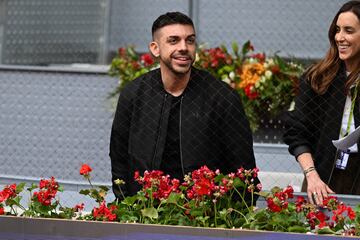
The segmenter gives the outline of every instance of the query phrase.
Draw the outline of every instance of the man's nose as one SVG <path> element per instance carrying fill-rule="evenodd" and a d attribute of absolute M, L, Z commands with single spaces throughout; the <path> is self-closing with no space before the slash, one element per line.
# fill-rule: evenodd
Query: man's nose
<path fill-rule="evenodd" d="M 183 40 L 181 42 L 180 40 L 179 46 L 180 44 L 179 49 L 179 50 L 184 51 L 186 51 L 188 47 L 186 42 L 187 41 Z"/>

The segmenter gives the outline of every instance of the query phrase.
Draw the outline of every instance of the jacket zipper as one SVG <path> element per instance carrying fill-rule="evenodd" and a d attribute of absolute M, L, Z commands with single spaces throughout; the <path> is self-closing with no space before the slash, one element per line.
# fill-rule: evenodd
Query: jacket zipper
<path fill-rule="evenodd" d="M 151 164 L 151 169 L 154 170 L 154 164 L 157 153 L 158 145 L 159 145 L 159 141 L 161 133 L 161 128 L 163 116 L 164 108 L 167 97 L 167 95 L 165 92 L 163 102 L 161 110 L 160 121 L 158 132 L 158 136 L 157 136 L 155 148 L 153 158 Z"/>
<path fill-rule="evenodd" d="M 179 147 L 180 159 L 182 171 L 183 176 L 185 176 L 185 172 L 183 160 L 182 149 L 182 107 L 183 95 L 180 100 L 180 105 L 179 122 Z"/>

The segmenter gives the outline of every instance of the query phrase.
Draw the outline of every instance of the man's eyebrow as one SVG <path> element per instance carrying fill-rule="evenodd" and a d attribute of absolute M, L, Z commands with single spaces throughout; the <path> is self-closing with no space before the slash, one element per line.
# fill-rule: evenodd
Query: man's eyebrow
<path fill-rule="evenodd" d="M 171 35 L 166 38 L 180 38 L 180 36 L 178 35 Z M 186 38 L 192 37 L 196 37 L 196 35 L 195 34 L 191 34 L 191 35 L 186 36 Z"/>

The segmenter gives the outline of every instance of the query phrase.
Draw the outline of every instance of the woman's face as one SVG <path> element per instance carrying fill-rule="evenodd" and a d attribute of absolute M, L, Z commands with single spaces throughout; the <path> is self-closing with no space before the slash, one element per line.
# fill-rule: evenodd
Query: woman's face
<path fill-rule="evenodd" d="M 352 12 L 344 12 L 339 15 L 336 25 L 335 43 L 336 42 L 339 54 L 339 58 L 345 62 L 347 72 L 348 71 L 353 71 L 357 64 L 360 60 L 360 22 L 357 16 Z"/>

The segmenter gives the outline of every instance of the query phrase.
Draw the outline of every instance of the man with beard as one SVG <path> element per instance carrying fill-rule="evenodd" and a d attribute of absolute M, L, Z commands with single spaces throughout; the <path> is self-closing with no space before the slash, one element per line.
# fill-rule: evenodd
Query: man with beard
<path fill-rule="evenodd" d="M 178 12 L 171 12 L 160 16 L 152 25 L 152 35 L 153 39 L 149 46 L 151 53 L 159 60 L 160 68 L 143 75 L 134 80 L 125 87 L 120 94 L 111 133 L 110 152 L 112 171 L 112 180 L 121 179 L 127 183 L 121 188 L 125 195 L 134 195 L 139 189 L 133 178 L 135 170 L 142 174 L 145 170 L 160 170 L 174 178 L 182 180 L 184 175 L 205 165 L 212 170 L 218 169 L 223 173 L 236 172 L 238 168 L 252 169 L 256 167 L 253 150 L 252 134 L 239 97 L 238 93 L 223 82 L 215 78 L 207 72 L 192 67 L 196 53 L 196 37 L 193 22 L 188 16 Z M 121 198 L 119 187 L 113 183 L 113 190 L 116 197 Z M 255 185 L 259 181 L 255 179 Z"/>

